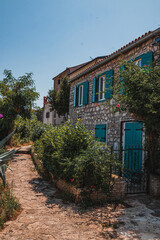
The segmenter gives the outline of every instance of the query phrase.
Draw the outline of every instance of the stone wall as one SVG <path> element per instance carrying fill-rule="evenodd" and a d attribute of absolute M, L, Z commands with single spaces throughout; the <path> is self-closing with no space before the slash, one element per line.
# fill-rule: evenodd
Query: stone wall
<path fill-rule="evenodd" d="M 108 196 L 100 192 L 95 191 L 90 195 L 90 199 L 94 202 L 101 201 L 101 202 L 109 200 L 122 200 L 125 196 L 125 182 L 123 178 L 115 175 L 113 176 L 114 180 L 114 183 L 112 191 L 110 195 Z M 74 187 L 74 185 L 72 185 L 61 179 L 60 179 L 57 181 L 55 181 L 53 176 L 51 173 L 52 182 L 55 183 L 56 187 L 60 190 L 64 192 L 66 192 L 66 194 L 69 194 L 74 196 L 75 202 L 80 202 L 81 200 L 81 194 L 82 190 L 78 188 Z"/>
<path fill-rule="evenodd" d="M 154 175 L 150 175 L 149 188 L 149 194 L 153 197 L 160 197 L 160 176 Z"/>
<path fill-rule="evenodd" d="M 120 62 L 123 58 L 128 61 L 137 57 L 143 54 L 152 51 L 154 53 L 155 49 L 152 44 L 155 39 L 150 39 L 144 43 L 139 46 L 134 48 L 126 53 L 116 58 L 93 71 L 84 75 L 71 83 L 70 96 L 70 100 L 69 115 L 72 120 L 76 123 L 77 118 L 81 118 L 85 126 L 94 133 L 96 124 L 107 124 L 106 143 L 112 146 L 116 142 L 120 147 L 121 126 L 121 122 L 126 121 L 132 121 L 135 119 L 129 113 L 125 112 L 121 114 L 117 112 L 116 114 L 111 113 L 108 106 L 106 102 L 92 103 L 92 92 L 93 78 L 101 74 L 106 71 L 113 69 L 115 77 L 118 73 L 120 68 Z M 80 107 L 74 107 L 74 88 L 79 84 L 84 82 L 89 81 L 89 89 L 88 104 L 84 106 Z M 112 100 L 108 100 L 112 103 L 113 104 Z"/>
<path fill-rule="evenodd" d="M 125 182 L 123 178 L 112 174 L 113 182 L 114 183 L 112 191 L 110 196 L 108 197 L 107 198 L 105 194 L 98 192 L 93 192 L 93 194 L 91 194 L 91 199 L 92 201 L 115 200 L 120 200 L 124 198 L 125 194 Z M 75 202 L 80 202 L 81 200 L 81 194 L 82 190 L 69 183 L 68 183 L 62 179 L 56 180 L 55 181 L 54 177 L 52 173 L 50 173 L 50 180 L 55 184 L 58 189 L 69 194 L 74 196 Z M 40 175 L 45 176 L 45 173 L 41 162 L 38 157 L 38 156 L 34 151 L 34 147 L 32 147 L 31 150 L 31 155 L 34 163 Z"/>

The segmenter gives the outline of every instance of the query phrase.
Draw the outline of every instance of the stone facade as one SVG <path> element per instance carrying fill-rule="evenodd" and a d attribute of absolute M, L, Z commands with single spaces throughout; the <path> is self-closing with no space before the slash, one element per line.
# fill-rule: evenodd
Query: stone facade
<path fill-rule="evenodd" d="M 43 123 L 45 124 L 49 124 L 53 125 L 53 112 L 54 111 L 50 112 L 50 106 L 48 102 L 44 102 L 43 109 Z"/>
<path fill-rule="evenodd" d="M 151 52 L 155 53 L 159 48 L 158 46 L 153 46 L 153 43 L 156 37 L 157 36 L 151 36 L 150 38 L 140 44 L 136 44 L 136 39 L 134 47 L 127 50 L 128 46 L 122 47 L 123 51 L 119 50 L 108 57 L 108 62 L 106 59 L 97 64 L 97 67 L 92 68 L 88 71 L 84 71 L 84 74 L 79 74 L 75 77 L 71 79 L 70 100 L 70 108 L 69 115 L 72 120 L 76 123 L 77 118 L 81 118 L 85 126 L 94 133 L 96 124 L 107 124 L 106 135 L 106 143 L 111 146 L 114 146 L 115 142 L 120 148 L 120 144 L 122 140 L 122 136 L 123 132 L 122 129 L 123 125 L 123 121 L 135 121 L 131 114 L 126 112 L 113 114 L 109 109 L 108 105 L 105 100 L 105 102 L 92 103 L 92 98 L 93 78 L 96 77 L 105 72 L 114 69 L 114 77 L 118 74 L 120 67 L 120 62 L 123 58 L 128 61 L 146 53 Z M 89 82 L 88 93 L 88 104 L 80 107 L 74 107 L 74 90 L 76 86 L 87 81 Z M 112 98 L 111 100 L 111 104 L 114 104 Z"/>
<path fill-rule="evenodd" d="M 149 194 L 153 197 L 160 198 L 160 176 L 150 174 L 152 175 L 150 175 L 149 188 Z"/>

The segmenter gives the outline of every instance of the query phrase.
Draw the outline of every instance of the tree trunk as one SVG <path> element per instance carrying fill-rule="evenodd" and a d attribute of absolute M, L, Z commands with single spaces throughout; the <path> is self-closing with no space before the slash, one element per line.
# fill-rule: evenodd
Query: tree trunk
<path fill-rule="evenodd" d="M 149 152 L 149 169 L 151 173 L 154 173 L 154 156 L 156 149 L 158 141 L 158 137 L 157 132 L 151 131 L 150 131 L 148 135 Z"/>

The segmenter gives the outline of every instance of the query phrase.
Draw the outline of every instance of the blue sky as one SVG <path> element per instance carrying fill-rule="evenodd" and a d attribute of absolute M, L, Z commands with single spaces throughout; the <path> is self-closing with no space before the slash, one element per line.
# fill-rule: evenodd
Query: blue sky
<path fill-rule="evenodd" d="M 33 79 L 35 80 L 36 88 L 40 95 L 37 105 L 42 107 L 43 101 L 43 96 L 47 95 L 49 89 L 53 88 L 53 82 L 52 78 L 68 67 L 74 66 L 80 64 L 98 56 L 108 55 L 148 31 L 157 29 L 160 25 L 160 1 L 158 0 L 65 0 L 0 0 L 0 80 L 2 80 L 4 69 L 12 70 L 13 76 L 18 77 L 27 72 L 33 72 Z"/>

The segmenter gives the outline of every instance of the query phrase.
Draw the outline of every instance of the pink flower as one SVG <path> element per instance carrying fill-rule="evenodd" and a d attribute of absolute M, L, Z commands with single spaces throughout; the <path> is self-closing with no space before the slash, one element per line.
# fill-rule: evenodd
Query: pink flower
<path fill-rule="evenodd" d="M 3 114 L 0 114 L 0 118 L 3 118 Z"/>
<path fill-rule="evenodd" d="M 74 179 L 70 179 L 71 182 L 74 182 Z"/>
<path fill-rule="evenodd" d="M 91 188 L 95 188 L 94 184 L 93 186 L 92 184 Z"/>

